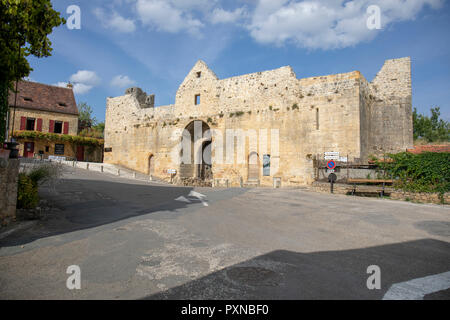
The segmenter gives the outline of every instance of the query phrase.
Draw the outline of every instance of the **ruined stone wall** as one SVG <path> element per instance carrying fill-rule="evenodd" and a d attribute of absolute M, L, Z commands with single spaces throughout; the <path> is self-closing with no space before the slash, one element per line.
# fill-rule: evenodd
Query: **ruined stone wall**
<path fill-rule="evenodd" d="M 151 166 L 154 176 L 168 180 L 167 168 L 179 170 L 176 145 L 180 143 L 183 129 L 193 120 L 200 120 L 222 133 L 224 140 L 223 154 L 225 159 L 226 129 L 242 130 L 247 133 L 254 133 L 257 141 L 267 141 L 267 150 L 262 150 L 257 146 L 255 151 L 247 140 L 245 146 L 244 159 L 240 164 L 235 157 L 234 164 L 221 164 L 213 160 L 212 170 L 215 179 L 227 179 L 232 187 L 248 179 L 248 156 L 253 150 L 259 154 L 259 176 L 261 185 L 273 186 L 273 177 L 280 177 L 284 186 L 308 184 L 314 180 L 313 157 L 327 151 L 338 151 L 343 155 L 348 155 L 351 160 L 364 157 L 362 143 L 368 144 L 368 138 L 360 139 L 364 125 L 360 123 L 361 115 L 361 74 L 357 71 L 343 74 L 297 79 L 291 67 L 285 67 L 221 80 L 200 60 L 186 77 L 177 92 L 174 105 L 148 108 L 137 100 L 145 100 L 143 96 L 137 99 L 135 93 L 129 91 L 125 96 L 107 99 L 105 138 L 105 148 L 111 148 L 111 152 L 105 152 L 103 160 L 107 163 L 119 164 L 148 174 Z M 267 178 L 263 176 L 262 159 L 264 154 L 271 154 L 271 168 L 279 167 L 278 171 L 272 170 Z M 274 130 L 278 130 L 279 142 L 277 151 L 272 140 L 278 140 Z M 196 105 L 196 95 L 200 95 L 199 101 Z"/>
<path fill-rule="evenodd" d="M 361 122 L 363 125 L 361 134 L 363 154 L 370 155 L 381 155 L 384 153 L 395 153 L 403 151 L 413 146 L 412 102 L 411 79 L 411 65 L 410 58 L 397 59 L 387 60 L 380 71 L 370 84 L 363 77 L 361 80 Z"/>
<path fill-rule="evenodd" d="M 17 191 L 18 185 L 19 161 L 18 159 L 10 159 L 0 158 L 0 225 L 3 226 L 15 220 L 16 214 Z"/>

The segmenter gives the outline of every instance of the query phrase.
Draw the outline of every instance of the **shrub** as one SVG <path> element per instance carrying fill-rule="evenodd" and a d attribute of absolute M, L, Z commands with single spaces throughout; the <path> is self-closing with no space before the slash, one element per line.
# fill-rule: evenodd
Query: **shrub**
<path fill-rule="evenodd" d="M 292 105 L 292 110 L 300 109 L 299 108 L 299 107 L 296 103 Z"/>
<path fill-rule="evenodd" d="M 18 208 L 28 209 L 32 209 L 36 207 L 39 201 L 38 193 L 38 189 L 37 185 L 30 177 L 23 173 L 20 173 L 18 182 L 17 203 Z"/>
<path fill-rule="evenodd" d="M 417 192 L 438 192 L 442 194 L 450 191 L 450 153 L 436 153 L 426 152 L 419 154 L 415 154 L 404 152 L 400 153 L 387 155 L 392 161 L 378 161 L 376 162 L 381 168 L 386 170 L 387 174 L 396 180 L 395 187 L 403 190 Z"/>

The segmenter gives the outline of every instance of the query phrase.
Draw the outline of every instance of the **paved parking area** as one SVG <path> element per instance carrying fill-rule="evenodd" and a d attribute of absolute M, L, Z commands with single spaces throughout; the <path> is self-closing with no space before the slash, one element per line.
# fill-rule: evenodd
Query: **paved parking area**
<path fill-rule="evenodd" d="M 56 188 L 44 188 L 41 194 L 54 206 L 46 218 L 30 227 L 0 239 L 0 299 L 304 299 L 381 299 L 385 297 L 407 298 L 413 296 L 429 299 L 449 299 L 450 246 L 450 208 L 446 206 L 416 204 L 405 202 L 314 193 L 300 189 L 221 189 L 177 187 L 127 179 L 78 169 L 70 169 Z M 81 290 L 70 290 L 66 288 L 67 266 L 78 265 L 81 270 Z M 377 265 L 381 273 L 381 289 L 367 289 L 367 267 Z"/>

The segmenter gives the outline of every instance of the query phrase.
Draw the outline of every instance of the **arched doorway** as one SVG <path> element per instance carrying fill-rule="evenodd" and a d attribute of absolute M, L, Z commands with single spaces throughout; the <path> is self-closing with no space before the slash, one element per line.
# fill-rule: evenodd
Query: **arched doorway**
<path fill-rule="evenodd" d="M 259 180 L 259 173 L 260 169 L 259 166 L 259 157 L 257 152 L 252 152 L 249 154 L 248 161 L 248 180 L 250 181 L 254 181 Z"/>
<path fill-rule="evenodd" d="M 184 130 L 181 138 L 182 142 L 181 141 L 180 161 L 180 178 L 195 178 L 203 180 L 207 180 L 212 178 L 211 144 L 212 139 L 211 136 L 210 128 L 207 123 L 200 120 L 194 120 L 187 125 Z"/>
<path fill-rule="evenodd" d="M 154 175 L 154 158 L 153 154 L 150 154 L 148 158 L 148 170 L 147 168 L 148 174 L 150 177 Z"/>

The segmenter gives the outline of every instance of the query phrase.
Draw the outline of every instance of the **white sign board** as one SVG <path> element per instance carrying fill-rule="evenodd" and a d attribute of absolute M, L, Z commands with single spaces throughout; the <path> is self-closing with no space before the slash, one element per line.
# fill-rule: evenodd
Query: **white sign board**
<path fill-rule="evenodd" d="M 326 160 L 339 160 L 339 155 L 335 156 L 336 155 L 327 155 L 323 158 Z"/>
<path fill-rule="evenodd" d="M 325 154 L 324 152 L 325 156 L 339 156 L 339 152 L 325 152 Z"/>
<path fill-rule="evenodd" d="M 342 162 L 348 162 L 348 158 L 346 157 L 339 157 L 339 161 Z"/>
<path fill-rule="evenodd" d="M 173 169 L 169 169 L 167 170 L 168 174 L 176 174 L 177 170 Z"/>
<path fill-rule="evenodd" d="M 50 155 L 49 154 L 48 159 L 51 160 L 60 161 L 58 160 L 65 161 L 66 159 L 66 157 L 60 156 L 56 156 Z"/>

